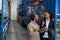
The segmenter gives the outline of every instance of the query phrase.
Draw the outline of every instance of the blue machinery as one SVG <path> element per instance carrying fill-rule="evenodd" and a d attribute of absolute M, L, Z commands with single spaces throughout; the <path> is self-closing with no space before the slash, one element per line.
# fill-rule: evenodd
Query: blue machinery
<path fill-rule="evenodd" d="M 60 0 L 56 0 L 56 14 L 58 19 L 60 19 Z"/>
<path fill-rule="evenodd" d="M 56 28 L 59 28 L 60 26 L 60 0 L 56 0 L 56 25 L 57 23 Z M 58 33 L 57 31 L 55 34 L 59 34 L 60 35 L 59 31 Z M 56 37 L 55 38 L 56 40 Z M 60 38 L 60 37 L 59 36 L 59 38 Z M 58 39 L 58 38 L 57 37 L 57 39 Z"/>
<path fill-rule="evenodd" d="M 9 8 L 8 4 L 8 0 L 1 0 L 0 3 L 1 4 L 0 7 L 1 8 L 0 11 L 0 40 L 6 40 L 7 32 L 9 25 L 10 21 Z"/>

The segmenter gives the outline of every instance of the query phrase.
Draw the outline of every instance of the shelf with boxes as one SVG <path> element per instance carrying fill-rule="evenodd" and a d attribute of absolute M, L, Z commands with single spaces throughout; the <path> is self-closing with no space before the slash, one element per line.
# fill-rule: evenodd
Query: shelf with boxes
<path fill-rule="evenodd" d="M 1 2 L 2 7 L 0 11 L 0 40 L 6 40 L 7 32 L 7 30 L 9 26 L 10 20 L 10 16 L 9 9 L 8 0 L 1 0 L 2 4 Z"/>
<path fill-rule="evenodd" d="M 19 2 L 18 2 L 18 8 L 17 9 L 18 16 L 17 17 L 20 24 L 22 24 L 23 26 L 26 26 L 30 22 L 30 18 L 28 17 L 30 14 L 37 13 L 38 15 L 40 14 L 42 15 L 40 11 L 40 0 L 22 0 L 22 2 L 19 4 Z M 40 13 L 39 13 L 40 12 Z M 38 13 L 39 13 L 39 14 Z"/>
<path fill-rule="evenodd" d="M 37 13 L 39 17 L 39 19 L 40 21 L 43 17 L 43 12 L 46 11 L 50 11 L 52 14 L 54 19 L 55 15 L 55 0 L 51 1 L 53 0 L 21 0 L 23 1 L 19 4 L 18 2 L 17 15 L 18 13 L 17 17 L 20 24 L 25 24 L 26 25 L 31 21 L 28 22 L 26 21 L 27 19 L 30 20 L 28 17 L 30 14 Z M 51 7 L 52 5 L 52 9 Z M 23 21 L 22 22 L 22 20 L 23 20 Z"/>

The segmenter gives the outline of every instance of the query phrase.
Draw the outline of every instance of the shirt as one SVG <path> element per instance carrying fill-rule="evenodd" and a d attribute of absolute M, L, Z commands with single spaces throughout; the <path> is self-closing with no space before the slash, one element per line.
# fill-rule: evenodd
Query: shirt
<path fill-rule="evenodd" d="M 49 32 L 45 32 L 43 36 L 43 38 L 49 38 L 48 33 Z M 46 27 L 44 28 L 48 28 L 50 20 L 46 20 Z"/>

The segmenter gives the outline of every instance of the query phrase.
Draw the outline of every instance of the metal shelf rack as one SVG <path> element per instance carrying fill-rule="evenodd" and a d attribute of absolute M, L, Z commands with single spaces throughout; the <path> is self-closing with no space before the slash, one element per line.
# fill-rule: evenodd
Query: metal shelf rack
<path fill-rule="evenodd" d="M 1 6 L 2 6 L 0 10 L 0 40 L 6 40 L 7 35 L 7 31 L 10 23 L 10 16 L 9 11 L 8 0 L 1 0 Z"/>

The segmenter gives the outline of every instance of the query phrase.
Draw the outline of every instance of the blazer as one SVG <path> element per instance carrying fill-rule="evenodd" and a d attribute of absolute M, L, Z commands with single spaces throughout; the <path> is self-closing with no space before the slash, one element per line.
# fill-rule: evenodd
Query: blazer
<path fill-rule="evenodd" d="M 51 19 L 48 26 L 48 36 L 51 37 L 52 37 L 52 33 L 50 31 L 49 33 L 50 29 L 53 29 L 54 32 L 54 26 L 55 28 L 54 23 L 53 19 L 52 21 Z M 46 19 L 43 20 L 45 23 L 42 28 L 42 24 L 41 22 L 40 29 L 43 28 L 47 27 L 46 26 Z M 43 36 L 45 32 L 43 33 L 42 34 L 41 32 L 40 37 L 44 37 Z"/>

